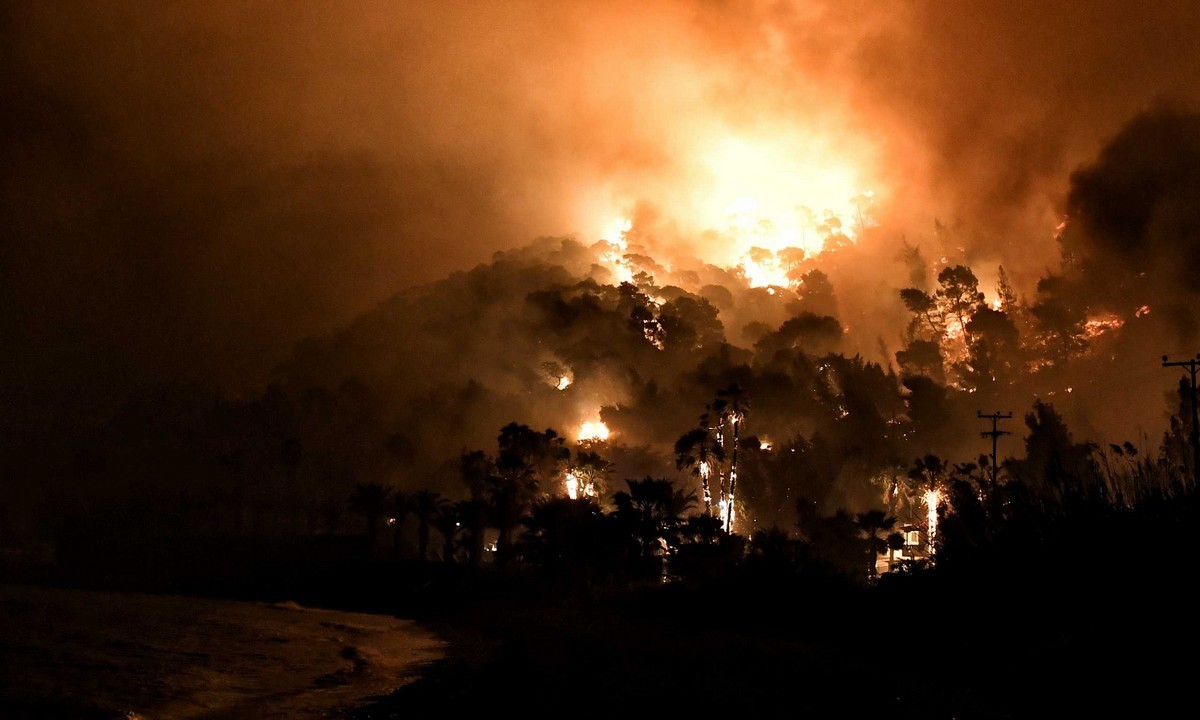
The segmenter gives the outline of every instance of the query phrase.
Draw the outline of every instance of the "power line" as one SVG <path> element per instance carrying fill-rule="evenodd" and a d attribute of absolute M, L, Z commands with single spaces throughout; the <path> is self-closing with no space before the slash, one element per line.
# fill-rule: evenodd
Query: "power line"
<path fill-rule="evenodd" d="M 992 482 L 994 485 L 997 481 L 997 444 L 998 438 L 1002 435 L 1008 435 L 1012 433 L 1008 431 L 1002 431 L 998 429 L 998 424 L 1000 420 L 1005 420 L 1013 418 L 1011 410 L 1003 414 L 999 411 L 989 414 L 985 414 L 981 411 L 977 411 L 977 417 L 980 419 L 989 419 L 992 423 L 992 430 L 981 432 L 981 436 L 985 438 L 990 437 L 992 441 L 991 461 L 992 469 Z"/>

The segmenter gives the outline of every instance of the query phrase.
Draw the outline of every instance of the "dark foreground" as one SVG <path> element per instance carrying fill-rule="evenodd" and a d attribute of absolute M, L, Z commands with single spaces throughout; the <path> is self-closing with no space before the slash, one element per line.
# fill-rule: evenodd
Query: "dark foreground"
<path fill-rule="evenodd" d="M 91 595 L 79 590 L 7 588 L 0 604 L 0 718 L 114 718 L 129 710 L 146 717 L 396 719 L 428 712 L 451 718 L 470 711 L 537 716 L 668 713 L 735 714 L 786 712 L 803 717 L 974 718 L 1087 717 L 1168 717 L 1191 705 L 1200 617 L 1191 607 L 1190 547 L 1178 541 L 1192 536 L 1191 524 L 1163 522 L 1138 543 L 1104 544 L 1101 537 L 1080 536 L 1089 553 L 1025 553 L 1011 561 L 883 578 L 874 586 L 752 562 L 707 581 L 594 583 L 548 578 L 526 570 L 506 574 L 438 563 L 328 561 L 254 561 L 249 553 L 204 551 L 204 557 L 238 558 L 239 569 L 217 576 L 199 572 L 199 563 L 146 564 L 135 574 L 98 573 L 96 564 L 69 566 L 30 580 L 146 590 L 157 595 Z M 434 639 L 397 616 L 410 618 L 448 644 L 433 663 Z M 84 618 L 101 630 L 71 631 L 71 618 Z M 258 601 L 250 604 L 193 597 L 208 594 Z M 295 606 L 341 608 L 338 612 L 302 610 Z M 380 641 L 398 643 L 381 652 Z"/>
<path fill-rule="evenodd" d="M 412 680 L 419 666 L 440 657 L 441 643 L 414 623 L 386 616 L 305 608 L 293 603 L 273 604 L 201 598 L 24 586 L 0 586 L 0 716 L 9 720 L 24 718 L 227 718 L 300 720 L 341 715 L 367 698 Z"/>
<path fill-rule="evenodd" d="M 409 717 L 411 711 L 513 710 L 538 716 L 565 713 L 610 716 L 627 713 L 774 714 L 781 709 L 801 717 L 975 718 L 1083 717 L 1166 717 L 1189 705 L 1195 665 L 1189 658 L 1200 633 L 1195 614 L 1187 608 L 1186 579 L 1172 589 L 1135 574 L 1125 576 L 1133 583 L 1117 589 L 1104 578 L 1081 579 L 1067 569 L 1061 576 L 1030 577 L 1020 590 L 1005 586 L 1003 577 L 949 585 L 939 576 L 897 578 L 871 589 L 771 582 L 759 584 L 752 578 L 712 588 L 662 587 L 604 597 L 545 590 L 531 594 L 493 590 L 492 597 L 446 613 L 431 613 L 428 621 L 451 643 L 448 657 L 427 669 L 418 680 L 352 715 L 359 720 Z"/>

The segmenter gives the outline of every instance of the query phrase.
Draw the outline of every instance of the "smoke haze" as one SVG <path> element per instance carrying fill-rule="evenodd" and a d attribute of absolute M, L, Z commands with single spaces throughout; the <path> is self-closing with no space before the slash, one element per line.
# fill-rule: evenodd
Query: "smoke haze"
<path fill-rule="evenodd" d="M 257 388 L 292 341 L 339 325 L 401 288 L 432 280 L 544 233 L 596 236 L 600 223 L 640 202 L 656 209 L 661 223 L 690 230 L 715 174 L 703 159 L 710 144 L 733 134 L 762 138 L 801 163 L 826 156 L 850 163 L 860 183 L 880 192 L 879 218 L 896 234 L 926 236 L 935 217 L 958 229 L 969 255 L 1006 263 L 1026 290 L 1057 256 L 1051 237 L 1071 169 L 1096 153 L 1099 142 L 1157 97 L 1193 98 L 1200 61 L 1191 51 L 1198 21 L 1188 3 L 1090 3 L 1053 8 L 1041 3 L 725 3 L 719 2 L 214 4 L 17 4 L 3 11 L 4 173 L 3 335 L 8 354 L 6 384 L 113 398 L 149 377 L 198 379 L 238 388 Z"/>

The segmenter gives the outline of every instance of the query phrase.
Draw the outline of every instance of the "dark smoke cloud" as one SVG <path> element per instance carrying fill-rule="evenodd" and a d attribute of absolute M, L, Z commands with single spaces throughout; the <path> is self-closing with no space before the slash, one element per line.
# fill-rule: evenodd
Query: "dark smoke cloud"
<path fill-rule="evenodd" d="M 594 233 L 595 208 L 645 200 L 668 226 L 693 169 L 697 123 L 785 134 L 790 126 L 831 135 L 835 151 L 855 153 L 891 200 L 880 212 L 890 237 L 905 232 L 932 254 L 944 250 L 927 231 L 934 216 L 958 230 L 947 245 L 979 260 L 1003 261 L 1026 290 L 1057 256 L 1050 234 L 1067 171 L 1094 154 L 1098 141 L 1159 95 L 1193 98 L 1200 62 L 1192 49 L 1200 21 L 1189 3 L 1004 3 L 681 2 L 478 2 L 222 4 L 209 3 L 7 4 L 0 17 L 0 60 L 6 80 L 0 93 L 0 233 L 0 342 L 5 348 L 2 381 L 9 407 L 54 409 L 91 399 L 113 401 L 131 388 L 161 378 L 198 379 L 253 393 L 296 339 L 336 327 L 405 286 L 427 282 L 544 233 Z M 869 317 L 863 303 L 841 297 L 848 318 Z"/>

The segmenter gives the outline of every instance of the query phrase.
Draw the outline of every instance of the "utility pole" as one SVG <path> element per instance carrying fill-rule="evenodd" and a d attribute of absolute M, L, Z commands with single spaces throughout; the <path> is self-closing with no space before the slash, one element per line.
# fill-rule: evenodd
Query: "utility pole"
<path fill-rule="evenodd" d="M 1000 436 L 1012 434 L 1008 431 L 1000 431 L 998 428 L 998 421 L 1003 420 L 1011 419 L 1012 415 L 1011 411 L 1004 413 L 999 411 L 989 414 L 985 414 L 981 411 L 977 411 L 977 418 L 991 420 L 992 424 L 992 430 L 981 432 L 981 437 L 985 438 L 990 437 L 992 442 L 991 460 L 992 468 L 992 482 L 994 486 L 997 482 L 997 441 Z"/>
<path fill-rule="evenodd" d="M 1192 466 L 1194 486 L 1200 486 L 1200 419 L 1197 408 L 1197 374 L 1200 369 L 1200 353 L 1194 358 L 1184 361 L 1169 361 L 1166 355 L 1162 355 L 1162 367 L 1182 367 L 1187 369 L 1190 375 L 1191 403 L 1191 417 L 1190 442 L 1192 449 L 1193 462 Z"/>

